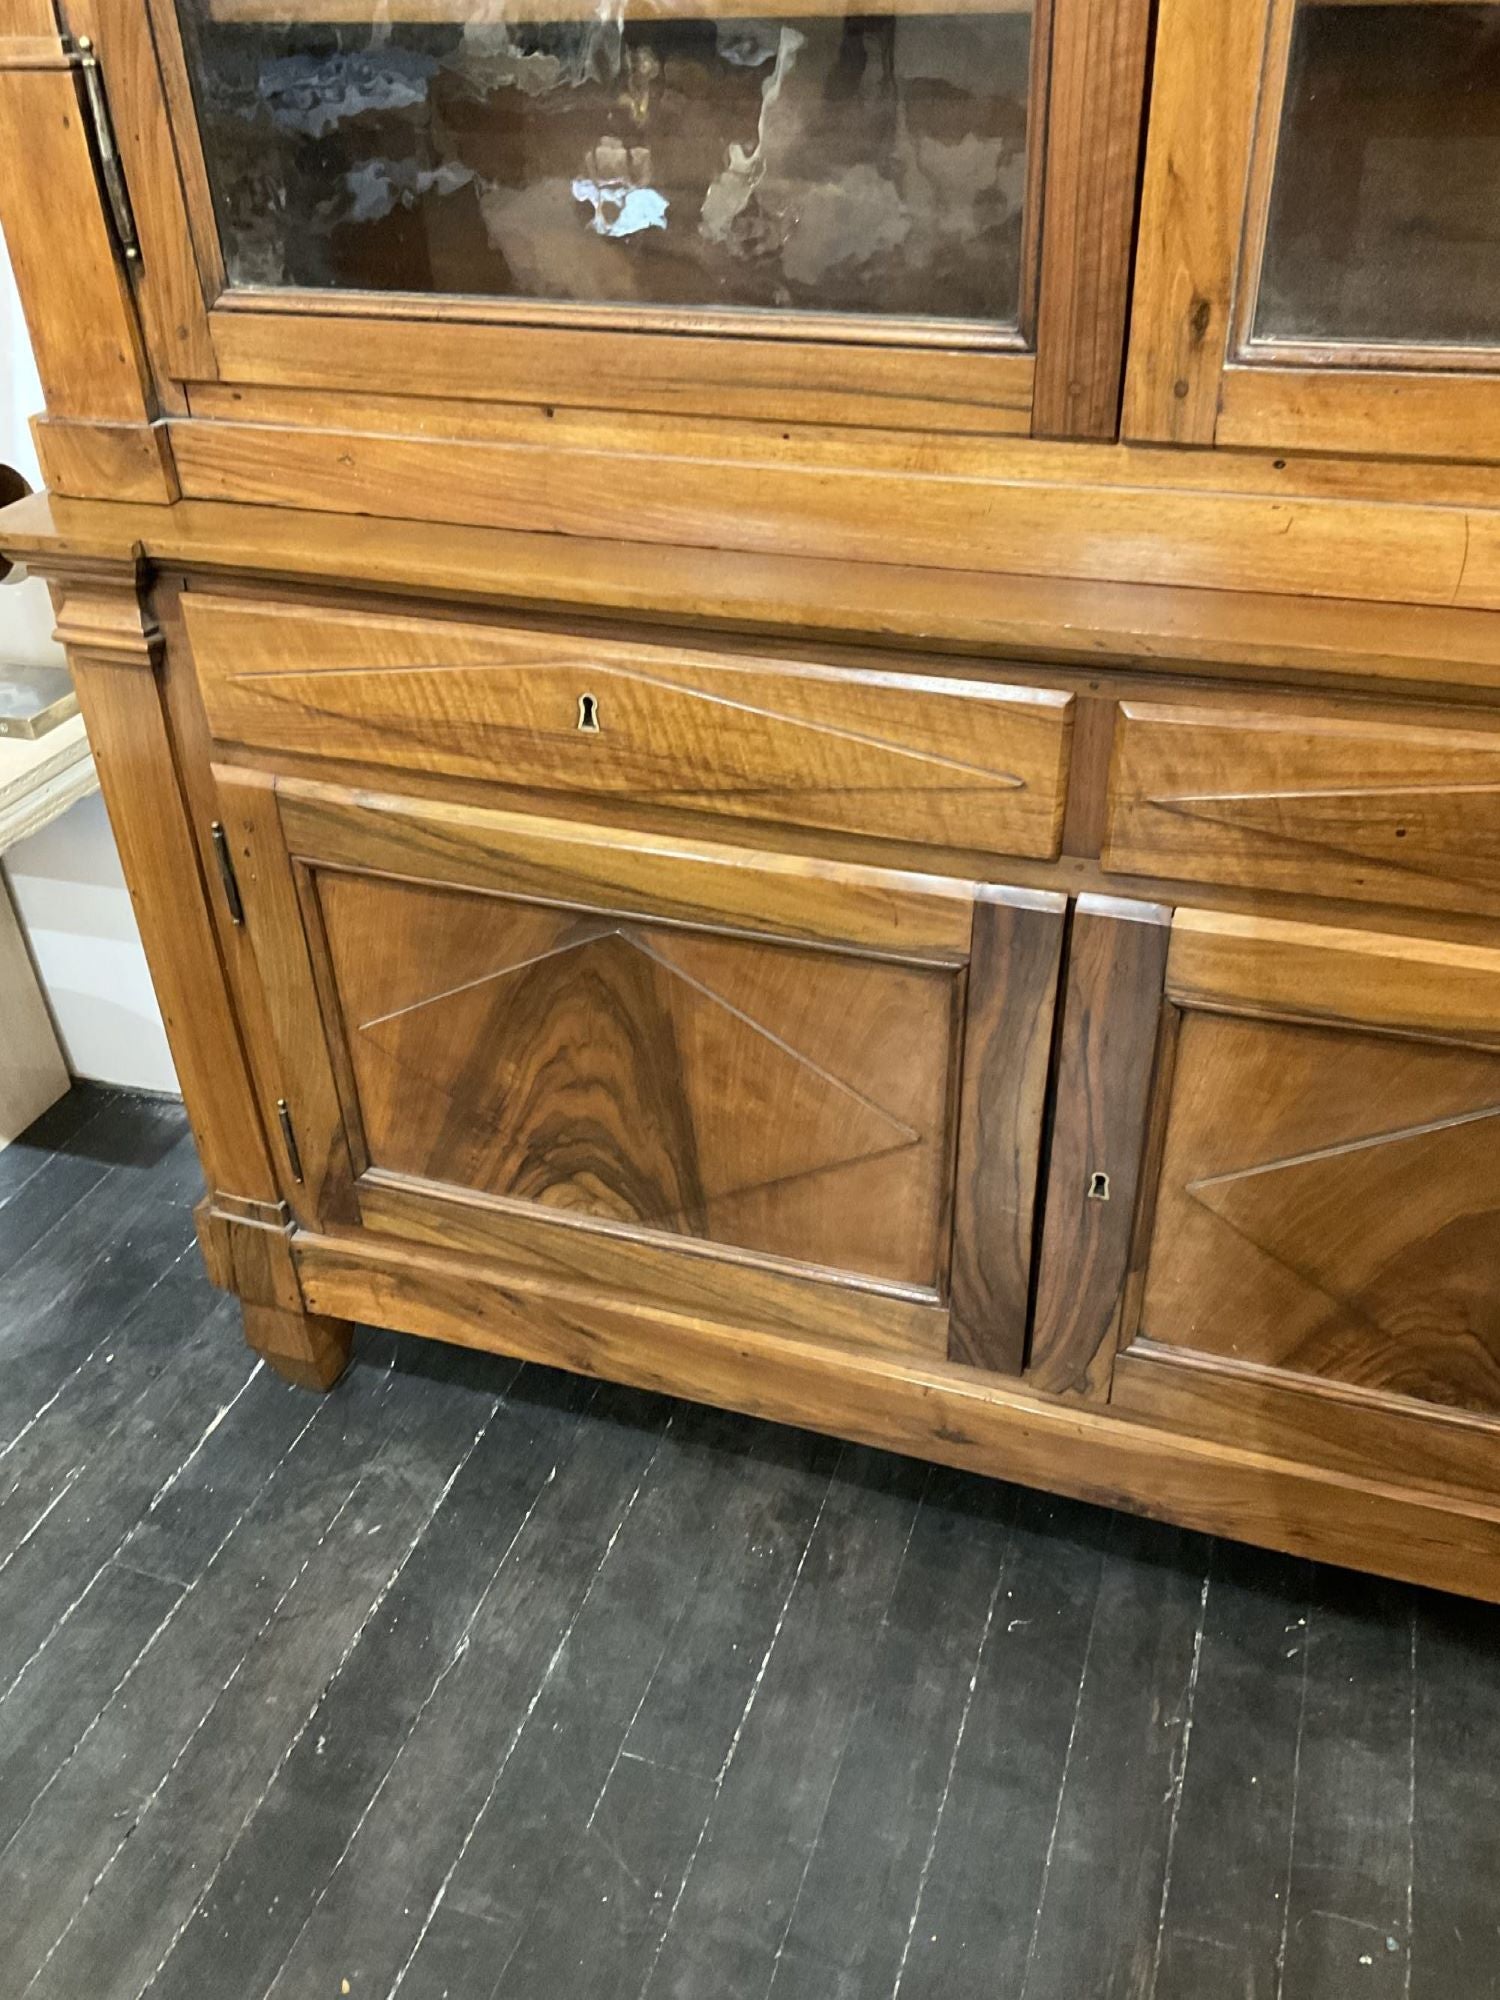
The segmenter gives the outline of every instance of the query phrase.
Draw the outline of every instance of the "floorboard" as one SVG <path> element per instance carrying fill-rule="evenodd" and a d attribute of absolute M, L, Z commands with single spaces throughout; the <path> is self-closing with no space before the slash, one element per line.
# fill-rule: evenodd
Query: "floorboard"
<path fill-rule="evenodd" d="M 0 1982 L 6 2000 L 318 2000 L 1229 2000 L 1500 2000 L 1500 1613 L 636 1392 L 362 1330 L 346 1380 L 324 1399 L 291 1390 L 254 1358 L 191 1248 L 197 1164 L 175 1105 L 79 1087 L 0 1157 Z"/>

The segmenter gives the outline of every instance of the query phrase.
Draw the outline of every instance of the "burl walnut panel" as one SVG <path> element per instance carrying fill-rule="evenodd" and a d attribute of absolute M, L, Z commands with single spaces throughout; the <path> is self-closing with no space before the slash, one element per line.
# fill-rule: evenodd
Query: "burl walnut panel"
<path fill-rule="evenodd" d="M 1180 1027 L 1139 1338 L 1168 1347 L 1474 1410 L 1500 1411 L 1500 1055 L 1356 1029 L 1187 1012 Z"/>
<path fill-rule="evenodd" d="M 1070 746 L 1072 695 L 1054 690 L 898 672 L 820 668 L 760 658 L 455 621 L 246 603 L 190 594 L 183 603 L 211 727 L 221 741 L 456 777 L 715 812 L 738 820 L 779 822 L 999 853 L 1049 858 L 1058 852 Z"/>
<path fill-rule="evenodd" d="M 952 1138 L 951 1079 L 958 986 L 956 974 L 418 885 L 321 871 L 316 880 L 371 1167 L 620 1225 L 632 1225 L 935 1290 L 942 1274 Z"/>

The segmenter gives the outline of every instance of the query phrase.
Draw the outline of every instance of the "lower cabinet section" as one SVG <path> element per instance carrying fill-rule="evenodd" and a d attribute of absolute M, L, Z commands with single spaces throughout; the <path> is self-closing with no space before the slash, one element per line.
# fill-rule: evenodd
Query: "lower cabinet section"
<path fill-rule="evenodd" d="M 256 1248 L 277 1253 L 292 1336 L 324 1328 L 328 1375 L 345 1320 L 362 1317 L 705 1398 L 1301 1551 L 1500 1597 L 1500 951 L 1404 936 L 1047 893 L 224 769 L 216 771 L 226 853 L 270 1030 L 256 1063 L 285 1169 L 286 1222 L 267 1209 Z M 208 1232 L 233 1272 L 245 1219 L 220 1200 Z"/>
<path fill-rule="evenodd" d="M 228 773 L 219 774 L 226 829 L 287 1081 L 278 1116 L 299 1176 L 290 1198 L 304 1228 L 349 1229 L 487 1256 L 517 1273 L 642 1297 L 724 1322 L 1016 1371 L 1024 1358 L 1038 1164 L 1066 904 L 1060 896 L 749 851 Z"/>

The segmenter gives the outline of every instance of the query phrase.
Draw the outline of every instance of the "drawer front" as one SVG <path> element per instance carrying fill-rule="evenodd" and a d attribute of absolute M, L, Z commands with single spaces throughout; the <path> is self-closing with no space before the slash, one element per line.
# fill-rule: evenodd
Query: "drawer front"
<path fill-rule="evenodd" d="M 500 783 L 532 792 L 582 794 L 962 849 L 1047 858 L 1059 850 L 1071 731 L 1072 697 L 1058 691 L 896 672 L 833 669 L 438 619 L 254 605 L 190 593 L 184 611 L 211 728 L 222 743 Z"/>
<path fill-rule="evenodd" d="M 1365 901 L 1473 911 L 1500 910 L 1500 730 L 1416 723 L 1395 716 L 1368 719 L 1313 709 L 1247 709 L 1129 702 L 1121 704 L 1111 769 L 1102 866 L 1118 872 Z"/>

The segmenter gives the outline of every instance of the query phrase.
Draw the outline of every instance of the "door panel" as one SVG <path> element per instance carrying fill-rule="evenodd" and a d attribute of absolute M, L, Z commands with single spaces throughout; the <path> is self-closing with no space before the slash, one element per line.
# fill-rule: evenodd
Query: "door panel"
<path fill-rule="evenodd" d="M 607 1287 L 734 1324 L 1017 1369 L 1024 1349 L 1036 1175 L 1064 908 L 1060 897 L 643 836 L 220 771 L 250 937 L 266 983 L 304 1179 L 290 1198 L 306 1229 L 358 1228 L 485 1255 L 524 1282 Z"/>
<path fill-rule="evenodd" d="M 100 44 L 145 253 L 137 275 L 162 411 L 179 416 L 198 383 L 391 390 L 492 403 L 966 433 L 1110 438 L 1116 429 L 1150 18 L 1150 0 L 893 0 L 877 13 L 846 12 L 838 0 L 793 0 L 748 24 L 723 1 L 626 7 L 606 20 L 582 0 L 523 0 L 478 18 L 467 0 L 77 0 L 78 20 Z"/>
<path fill-rule="evenodd" d="M 320 873 L 318 891 L 372 1167 L 584 1216 L 702 1239 L 935 1290 L 949 1133 L 949 1051 L 955 975 L 750 940 L 722 938 L 410 884 Z"/>
<path fill-rule="evenodd" d="M 1500 1411 L 1500 952 L 1338 932 L 1337 957 L 1311 927 L 1195 917 L 1180 915 L 1168 967 L 1167 997 L 1179 1011 L 1170 1077 L 1160 1093 L 1161 1162 L 1147 1244 L 1136 1345 L 1161 1356 L 1213 1357 L 1240 1370 L 1342 1383 L 1377 1394 L 1481 1411 Z M 1456 1019 L 1452 997 L 1460 980 L 1467 1000 Z"/>
<path fill-rule="evenodd" d="M 1132 439 L 1493 461 L 1500 452 L 1500 4 L 1349 4 L 1349 0 L 1161 0 L 1123 433 Z"/>

